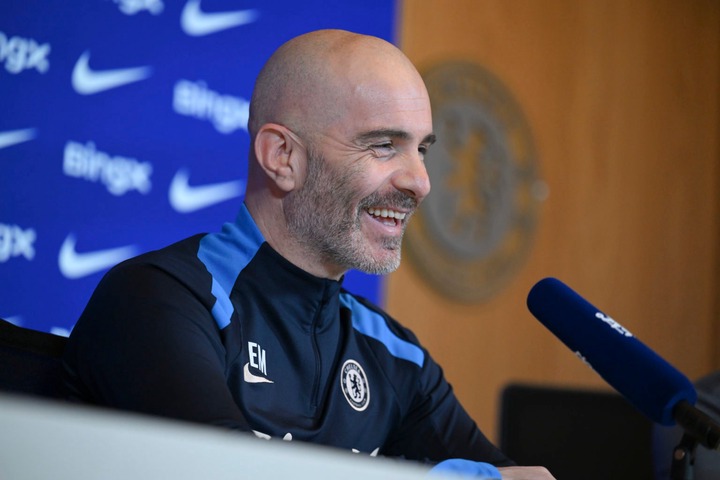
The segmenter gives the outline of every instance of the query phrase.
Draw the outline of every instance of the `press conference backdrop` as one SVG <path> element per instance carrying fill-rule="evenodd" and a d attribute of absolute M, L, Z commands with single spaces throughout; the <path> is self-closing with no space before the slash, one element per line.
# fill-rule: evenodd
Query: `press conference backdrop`
<path fill-rule="evenodd" d="M 393 41 L 395 2 L 384 0 L 345 2 L 274 0 L 100 0 L 80 2 L 57 2 L 37 0 L 4 0 L 0 5 L 0 291 L 0 316 L 22 326 L 67 335 L 104 272 L 111 266 L 131 256 L 160 247 L 196 233 L 219 230 L 225 221 L 233 221 L 244 196 L 249 139 L 246 126 L 253 83 L 263 63 L 278 46 L 293 36 L 318 28 L 341 28 L 374 35 Z M 378 302 L 380 279 L 351 271 L 344 285 L 356 292 Z"/>

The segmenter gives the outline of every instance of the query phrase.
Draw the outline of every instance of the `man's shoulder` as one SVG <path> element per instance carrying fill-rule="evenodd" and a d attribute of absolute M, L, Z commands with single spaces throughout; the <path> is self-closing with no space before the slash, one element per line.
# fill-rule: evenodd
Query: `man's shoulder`
<path fill-rule="evenodd" d="M 147 251 L 124 261 L 118 264 L 115 268 L 122 268 L 141 265 L 154 266 L 162 266 L 179 262 L 187 262 L 197 258 L 197 252 L 200 241 L 205 234 L 196 234 L 160 248 Z"/>
<path fill-rule="evenodd" d="M 356 294 L 342 288 L 340 292 L 340 301 L 343 306 L 351 310 L 352 313 L 363 315 L 369 315 L 381 317 L 389 326 L 391 325 L 403 329 L 405 328 L 395 319 L 381 307 L 376 304 L 365 297 Z"/>
<path fill-rule="evenodd" d="M 204 234 L 197 234 L 161 248 L 145 252 L 115 265 L 105 276 L 104 281 L 123 278 L 131 279 L 149 275 L 153 272 L 161 275 L 168 276 L 185 283 L 193 279 L 198 279 L 198 273 L 202 272 L 203 267 L 197 256 L 198 245 Z"/>
<path fill-rule="evenodd" d="M 380 307 L 365 298 L 343 290 L 340 295 L 341 304 L 351 311 L 353 329 L 363 335 L 373 339 L 381 344 L 395 357 L 403 359 L 422 367 L 425 359 L 426 353 L 414 333 L 391 316 Z"/>

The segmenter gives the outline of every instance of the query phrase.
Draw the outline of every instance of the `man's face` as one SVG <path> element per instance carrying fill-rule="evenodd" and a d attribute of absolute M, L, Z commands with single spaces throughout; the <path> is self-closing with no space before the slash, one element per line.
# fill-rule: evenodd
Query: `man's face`
<path fill-rule="evenodd" d="M 365 196 L 363 181 L 367 178 L 359 168 L 348 168 L 343 171 L 337 171 L 321 156 L 309 150 L 308 155 L 308 169 L 307 178 L 302 188 L 294 193 L 286 209 L 289 228 L 298 239 L 302 239 L 305 246 L 315 252 L 323 262 L 340 267 L 343 271 L 351 268 L 374 274 L 384 274 L 395 270 L 399 266 L 401 241 L 409 215 L 417 206 L 418 200 L 397 190 L 377 191 Z M 393 217 L 397 216 L 405 218 L 391 218 L 386 211 L 385 219 L 374 210 L 370 211 L 373 206 L 383 207 L 393 212 Z"/>
<path fill-rule="evenodd" d="M 392 97 L 386 95 L 381 102 L 360 101 L 337 122 L 307 143 L 307 170 L 304 184 L 287 198 L 285 209 L 290 233 L 330 271 L 341 274 L 350 268 L 375 274 L 386 274 L 399 266 L 402 237 L 411 214 L 431 189 L 423 161 L 424 153 L 433 141 L 429 103 L 424 95 Z"/>

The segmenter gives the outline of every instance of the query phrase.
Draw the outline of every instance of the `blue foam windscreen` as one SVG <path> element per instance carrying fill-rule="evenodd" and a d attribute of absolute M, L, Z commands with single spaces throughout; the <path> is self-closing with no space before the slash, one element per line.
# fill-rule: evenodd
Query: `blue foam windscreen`
<path fill-rule="evenodd" d="M 562 282 L 554 278 L 545 278 L 536 284 L 529 293 L 527 303 L 530 312 L 558 338 L 632 404 L 652 420 L 663 425 L 674 425 L 673 408 L 682 400 L 694 404 L 698 396 L 689 379 L 634 336 L 627 329 L 595 307 Z"/>

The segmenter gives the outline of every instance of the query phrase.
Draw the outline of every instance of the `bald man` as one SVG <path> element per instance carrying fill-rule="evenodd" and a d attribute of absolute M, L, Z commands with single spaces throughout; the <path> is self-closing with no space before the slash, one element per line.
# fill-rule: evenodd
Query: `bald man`
<path fill-rule="evenodd" d="M 342 278 L 350 268 L 376 274 L 389 273 L 399 266 L 402 235 L 412 214 L 431 189 L 423 158 L 434 139 L 429 98 L 423 80 L 407 58 L 394 46 L 380 39 L 337 30 L 324 30 L 303 35 L 286 43 L 271 57 L 259 75 L 251 101 L 249 127 L 251 141 L 246 198 L 236 220 L 217 233 L 198 235 L 115 266 L 101 281 L 71 335 L 65 356 L 66 382 L 70 398 L 104 406 L 227 427 L 257 435 L 317 443 L 368 454 L 402 457 L 453 469 L 473 471 L 485 478 L 528 479 L 553 478 L 542 468 L 518 468 L 486 439 L 458 402 L 440 369 L 413 334 L 376 306 L 342 289 Z"/>

